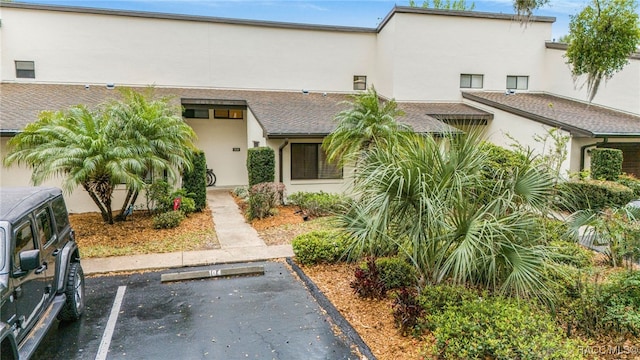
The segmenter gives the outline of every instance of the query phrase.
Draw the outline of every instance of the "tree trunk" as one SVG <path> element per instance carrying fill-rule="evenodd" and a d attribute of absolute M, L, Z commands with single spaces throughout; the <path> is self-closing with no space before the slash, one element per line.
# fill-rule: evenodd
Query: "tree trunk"
<path fill-rule="evenodd" d="M 90 187 L 88 183 L 83 183 L 82 185 L 85 190 L 97 206 L 101 213 L 101 215 L 103 219 L 106 223 L 113 224 L 113 221 L 110 210 L 107 208 L 105 206 L 100 200 L 96 193 L 90 189 Z"/>
<path fill-rule="evenodd" d="M 129 210 L 132 206 L 133 207 L 136 201 L 139 194 L 139 191 L 134 191 L 136 190 L 129 189 L 127 193 L 127 195 L 119 214 L 115 217 L 116 222 L 117 221 L 126 221 L 126 218 L 130 215 Z"/>

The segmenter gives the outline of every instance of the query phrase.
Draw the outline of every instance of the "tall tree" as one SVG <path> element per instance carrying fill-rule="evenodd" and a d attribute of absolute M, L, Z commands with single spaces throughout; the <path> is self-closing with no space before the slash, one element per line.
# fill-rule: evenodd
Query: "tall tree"
<path fill-rule="evenodd" d="M 575 83 L 582 74 L 587 76 L 586 80 L 588 100 L 592 102 L 603 80 L 608 80 L 628 63 L 629 56 L 636 52 L 640 43 L 640 27 L 639 16 L 636 11 L 637 5 L 636 0 L 593 0 L 593 2 L 578 14 L 572 17 L 569 26 L 568 47 L 566 55 L 567 61 L 570 64 Z"/>
<path fill-rule="evenodd" d="M 393 144 L 402 136 L 412 132 L 411 127 L 397 122 L 396 118 L 404 114 L 397 106 L 396 100 L 381 101 L 373 85 L 368 91 L 360 94 L 353 95 L 353 102 L 347 102 L 351 107 L 342 111 L 336 115 L 335 119 L 338 123 L 336 129 L 323 140 L 323 147 L 327 154 L 329 161 L 336 161 L 342 164 L 358 159 L 375 147 L 387 147 Z"/>
<path fill-rule="evenodd" d="M 8 142 L 8 152 L 3 161 L 5 165 L 22 164 L 32 168 L 32 183 L 38 185 L 50 178 L 62 175 L 64 191 L 71 192 L 79 185 L 85 189 L 100 211 L 105 222 L 113 224 L 112 197 L 115 186 L 124 183 L 130 193 L 143 189 L 145 176 L 153 170 L 167 170 L 171 175 L 183 168 L 191 166 L 190 157 L 193 147 L 194 132 L 182 119 L 178 109 L 169 105 L 167 99 L 148 101 L 146 97 L 129 90 L 123 90 L 123 100 L 110 103 L 93 110 L 81 105 L 74 106 L 66 110 L 42 112 L 38 120 L 26 126 L 24 130 Z"/>
<path fill-rule="evenodd" d="M 513 0 L 513 5 L 515 12 L 516 10 L 517 16 L 521 19 L 527 19 L 532 16 L 534 11 L 544 6 L 549 3 L 549 0 Z"/>
<path fill-rule="evenodd" d="M 422 3 L 421 7 L 426 8 L 441 9 L 452 10 L 471 11 L 475 9 L 475 3 L 472 2 L 470 5 L 467 5 L 466 0 L 433 0 L 433 2 L 427 0 Z M 409 0 L 409 6 L 413 7 L 417 7 L 417 3 L 413 0 Z"/>

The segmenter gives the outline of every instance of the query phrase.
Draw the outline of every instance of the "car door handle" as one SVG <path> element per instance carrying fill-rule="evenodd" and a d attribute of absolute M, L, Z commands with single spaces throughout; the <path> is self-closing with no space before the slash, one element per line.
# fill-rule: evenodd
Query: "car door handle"
<path fill-rule="evenodd" d="M 38 268 L 34 270 L 35 274 L 39 274 L 46 270 L 47 268 L 47 264 L 46 262 L 44 263 Z"/>

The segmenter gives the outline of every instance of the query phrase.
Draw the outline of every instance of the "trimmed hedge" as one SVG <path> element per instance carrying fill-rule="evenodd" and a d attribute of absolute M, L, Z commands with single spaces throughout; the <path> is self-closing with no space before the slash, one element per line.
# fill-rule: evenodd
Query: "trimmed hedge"
<path fill-rule="evenodd" d="M 269 147 L 248 148 L 247 161 L 247 167 L 249 179 L 249 187 L 264 182 L 274 182 L 275 176 L 275 153 L 273 149 Z"/>
<path fill-rule="evenodd" d="M 336 231 L 324 231 L 313 231 L 306 234 L 300 235 L 293 239 L 292 244 L 293 250 L 297 261 L 302 264 L 307 265 L 322 263 L 335 263 L 339 261 L 344 257 L 346 250 L 345 237 Z"/>
<path fill-rule="evenodd" d="M 385 257 L 374 260 L 379 270 L 381 279 L 387 289 L 393 289 L 412 286 L 416 284 L 417 277 L 415 268 L 401 258 L 393 257 Z"/>
<path fill-rule="evenodd" d="M 201 211 L 207 206 L 206 191 L 206 160 L 204 152 L 198 151 L 193 153 L 193 169 L 190 171 L 185 171 L 182 180 L 182 186 L 186 193 L 191 194 L 193 199 L 195 202 L 195 211 Z"/>
<path fill-rule="evenodd" d="M 618 149 L 602 148 L 598 148 L 591 150 L 591 177 L 594 179 L 601 180 L 616 181 L 621 173 L 622 171 L 623 155 L 622 151 Z"/>
<path fill-rule="evenodd" d="M 491 297 L 468 301 L 463 301 L 458 305 L 447 306 L 443 312 L 427 315 L 428 321 L 436 328 L 433 332 L 436 342 L 433 348 L 439 359 L 582 359 L 580 348 L 576 342 L 565 338 L 563 331 L 550 316 L 521 301 L 496 297 Z"/>
<path fill-rule="evenodd" d="M 316 217 L 325 216 L 344 212 L 350 199 L 345 196 L 337 194 L 328 193 L 321 191 L 319 192 L 297 192 L 288 196 L 288 201 L 292 204 L 297 206 L 309 216 Z"/>
<path fill-rule="evenodd" d="M 561 194 L 560 201 L 557 205 L 560 209 L 573 211 L 589 209 L 598 210 L 608 207 L 618 207 L 623 206 L 634 199 L 634 192 L 629 188 L 616 182 L 595 180 L 586 180 L 584 181 L 571 181 L 558 184 L 558 192 Z"/>
<path fill-rule="evenodd" d="M 632 175 L 631 175 L 624 174 L 619 176 L 617 182 L 633 190 L 634 196 L 636 199 L 640 199 L 640 179 L 638 179 Z"/>

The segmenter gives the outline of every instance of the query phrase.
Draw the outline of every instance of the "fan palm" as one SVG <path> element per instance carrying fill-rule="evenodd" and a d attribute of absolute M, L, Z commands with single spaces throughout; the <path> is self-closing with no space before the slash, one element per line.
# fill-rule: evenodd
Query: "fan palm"
<path fill-rule="evenodd" d="M 351 255 L 376 254 L 387 251 L 398 251 L 405 254 L 413 263 L 421 276 L 422 284 L 450 281 L 481 285 L 497 291 L 524 296 L 548 296 L 542 281 L 547 249 L 536 244 L 538 231 L 534 220 L 547 203 L 545 199 L 551 194 L 552 178 L 544 171 L 531 165 L 531 157 L 520 169 L 495 173 L 493 181 L 487 181 L 483 168 L 488 162 L 487 155 L 480 146 L 480 135 L 474 133 L 465 136 L 449 135 L 439 141 L 432 137 L 416 136 L 391 148 L 376 148 L 370 150 L 364 163 L 359 166 L 354 184 L 354 191 L 358 200 L 351 211 L 341 217 L 343 228 L 352 236 Z"/>

